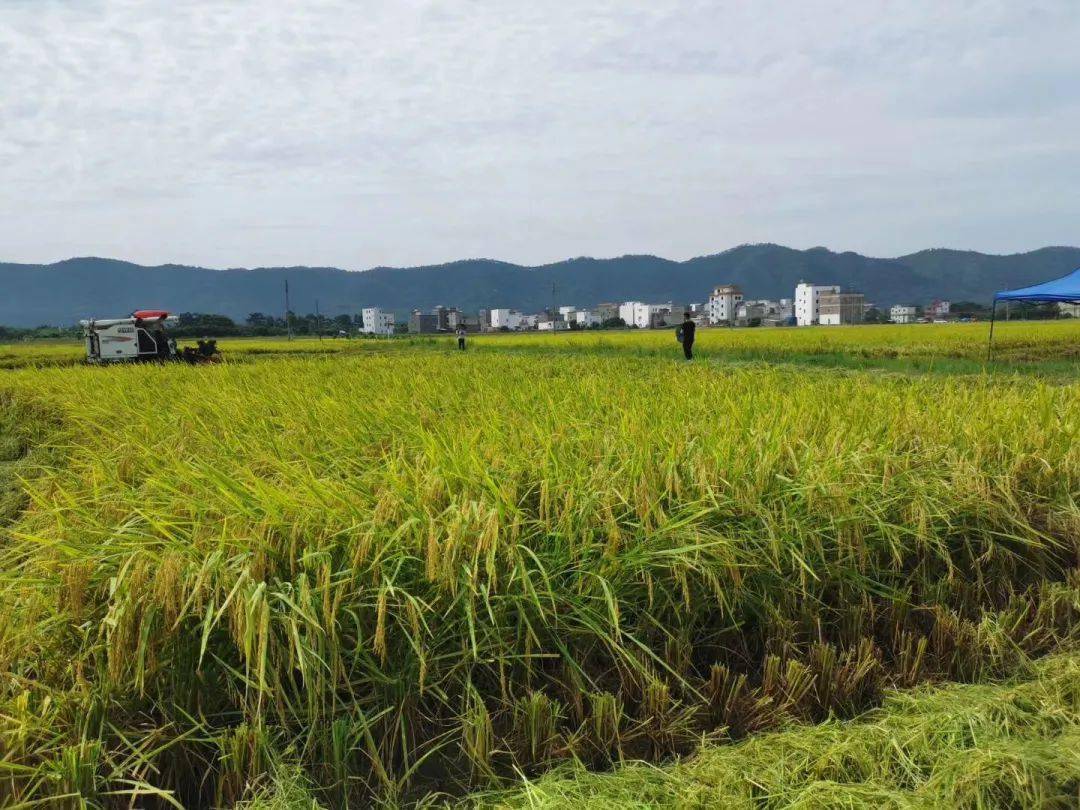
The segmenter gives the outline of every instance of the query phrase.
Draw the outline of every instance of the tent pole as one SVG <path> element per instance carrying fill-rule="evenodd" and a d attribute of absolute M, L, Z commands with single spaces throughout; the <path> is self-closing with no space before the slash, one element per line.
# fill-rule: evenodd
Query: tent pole
<path fill-rule="evenodd" d="M 997 300 L 995 296 L 992 307 L 990 326 L 990 331 L 988 345 L 987 360 L 988 364 L 992 358 L 992 346 Z"/>

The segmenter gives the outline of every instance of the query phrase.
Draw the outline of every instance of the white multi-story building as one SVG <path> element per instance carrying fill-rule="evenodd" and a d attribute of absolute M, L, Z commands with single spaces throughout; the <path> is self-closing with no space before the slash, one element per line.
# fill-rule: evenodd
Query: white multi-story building
<path fill-rule="evenodd" d="M 641 302 L 623 302 L 618 309 L 618 316 L 629 326 L 645 329 L 663 327 L 668 316 L 678 310 L 680 321 L 683 310 L 670 302 L 663 304 L 648 304 Z M 596 313 L 597 320 L 600 321 L 599 313 Z"/>
<path fill-rule="evenodd" d="M 362 308 L 361 316 L 363 325 L 359 328 L 361 333 L 379 335 L 392 335 L 394 331 L 394 314 L 390 312 L 385 312 L 376 307 Z"/>
<path fill-rule="evenodd" d="M 505 328 L 511 330 L 518 330 L 521 326 L 523 316 L 521 312 L 513 309 L 503 308 L 498 309 L 491 309 L 489 313 L 491 328 L 494 330 L 499 330 Z"/>
<path fill-rule="evenodd" d="M 816 285 L 805 282 L 800 282 L 795 289 L 794 304 L 794 312 L 797 325 L 804 326 L 818 324 L 820 320 L 820 298 L 822 294 L 838 294 L 841 288 L 837 285 Z"/>
<path fill-rule="evenodd" d="M 901 324 L 914 323 L 918 318 L 918 314 L 917 307 L 908 305 L 895 305 L 890 308 L 890 321 L 894 323 Z"/>
<path fill-rule="evenodd" d="M 632 301 L 624 302 L 619 305 L 619 316 L 628 326 L 640 328 L 648 328 L 649 324 L 649 305 L 642 302 Z"/>
<path fill-rule="evenodd" d="M 674 304 L 670 302 L 662 304 L 645 304 L 635 311 L 636 324 L 640 328 L 663 328 L 669 318 L 676 308 Z M 682 310 L 680 310 L 680 323 Z"/>
<path fill-rule="evenodd" d="M 522 314 L 520 318 L 518 329 L 527 330 L 536 329 L 540 317 L 536 314 Z"/>
<path fill-rule="evenodd" d="M 551 320 L 550 318 L 545 320 L 539 320 L 536 325 L 536 328 L 540 331 L 564 331 L 569 329 L 569 322 L 565 320 Z"/>
<path fill-rule="evenodd" d="M 707 316 L 710 324 L 731 323 L 736 319 L 736 311 L 743 298 L 742 290 L 736 285 L 729 284 L 716 286 L 710 295 L 707 306 Z"/>
<path fill-rule="evenodd" d="M 563 320 L 568 321 L 572 320 L 573 313 L 579 309 L 575 306 L 560 306 L 558 309 L 559 317 Z"/>
<path fill-rule="evenodd" d="M 572 315 L 567 319 L 577 324 L 581 328 L 589 328 L 593 326 L 598 326 L 602 323 L 599 314 L 592 310 L 577 310 L 570 314 Z"/>

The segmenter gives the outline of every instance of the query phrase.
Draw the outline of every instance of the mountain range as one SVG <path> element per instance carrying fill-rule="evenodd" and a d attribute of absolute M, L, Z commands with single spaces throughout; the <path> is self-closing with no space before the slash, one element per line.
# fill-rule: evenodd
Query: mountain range
<path fill-rule="evenodd" d="M 738 283 L 748 299 L 790 297 L 800 279 L 856 289 L 881 307 L 897 303 L 925 303 L 932 299 L 988 301 L 994 292 L 1059 277 L 1080 266 L 1080 247 L 1047 247 L 1021 254 L 995 255 L 945 249 L 930 249 L 895 258 L 872 258 L 852 252 L 837 253 L 821 247 L 799 250 L 772 244 L 754 244 L 680 262 L 649 255 L 630 255 L 609 259 L 577 258 L 533 267 L 486 259 L 471 259 L 437 265 L 402 268 L 378 267 L 360 272 L 327 267 L 287 267 L 219 270 L 180 265 L 144 266 L 114 259 L 76 258 L 45 265 L 0 263 L 0 324 L 11 326 L 67 325 L 83 317 L 117 317 L 140 308 L 223 314 L 242 321 L 252 311 L 281 315 L 285 280 L 289 282 L 292 310 L 301 313 L 314 311 L 316 299 L 324 315 L 353 314 L 366 305 L 394 311 L 402 321 L 413 308 L 429 309 L 440 304 L 470 310 L 505 306 L 535 312 L 553 304 L 588 306 L 604 301 L 703 302 L 716 284 Z"/>

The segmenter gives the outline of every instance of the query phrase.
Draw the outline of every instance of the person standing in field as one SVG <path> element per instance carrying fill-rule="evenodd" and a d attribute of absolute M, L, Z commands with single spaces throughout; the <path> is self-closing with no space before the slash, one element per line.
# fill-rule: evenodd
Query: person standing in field
<path fill-rule="evenodd" d="M 462 351 L 466 350 L 466 330 L 463 325 L 459 325 L 456 330 L 458 349 Z"/>
<path fill-rule="evenodd" d="M 692 349 L 695 338 L 696 325 L 692 319 L 690 312 L 684 312 L 684 322 L 676 329 L 676 337 L 682 344 L 685 357 L 688 361 L 693 359 Z"/>

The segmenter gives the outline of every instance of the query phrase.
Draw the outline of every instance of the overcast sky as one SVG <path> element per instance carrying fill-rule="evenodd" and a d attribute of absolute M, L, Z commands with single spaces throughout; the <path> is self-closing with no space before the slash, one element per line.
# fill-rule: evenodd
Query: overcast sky
<path fill-rule="evenodd" d="M 892 256 L 935 245 L 1010 253 L 1050 244 L 1080 244 L 1080 6 L 1076 0 L 968 2 L 786 0 L 782 2 L 670 2 L 666 0 L 412 2 L 408 1 L 0 0 L 0 261 L 42 262 L 83 255 L 216 266 L 335 265 L 354 269 L 484 256 L 534 264 L 580 255 L 606 256 L 648 252 L 679 259 L 762 241 Z"/>

